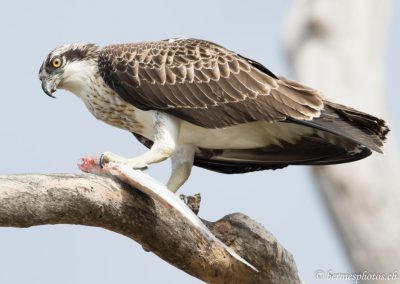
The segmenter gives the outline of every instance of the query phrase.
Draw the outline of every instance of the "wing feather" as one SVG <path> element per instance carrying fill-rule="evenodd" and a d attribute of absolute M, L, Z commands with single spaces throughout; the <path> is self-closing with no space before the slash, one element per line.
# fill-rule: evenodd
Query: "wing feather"
<path fill-rule="evenodd" d="M 302 120 L 311 120 L 319 115 L 324 106 L 324 101 L 321 95 L 316 91 L 281 77 L 277 77 L 261 64 L 246 58 L 213 43 L 195 39 L 182 39 L 178 40 L 116 45 L 106 47 L 100 52 L 99 61 L 100 73 L 107 84 L 112 88 L 125 100 L 139 108 L 146 110 L 152 109 L 164 111 L 203 127 L 216 128 L 260 120 L 269 121 L 281 121 L 290 118 Z"/>
<path fill-rule="evenodd" d="M 178 88 L 182 94 L 184 94 L 189 97 L 194 104 L 196 106 L 200 108 L 205 108 L 212 102 L 209 100 L 205 100 L 205 97 L 201 96 L 198 96 L 198 94 L 196 92 L 195 86 L 194 84 L 179 84 L 173 87 Z"/>
<path fill-rule="evenodd" d="M 165 95 L 170 97 L 173 102 L 175 102 L 171 105 L 175 106 L 182 105 L 187 105 L 187 100 L 186 102 L 184 98 L 184 93 L 182 93 L 177 87 L 176 89 L 176 85 L 168 85 L 162 90 L 166 92 L 166 94 Z M 169 91 L 170 93 L 169 95 L 168 93 Z"/>

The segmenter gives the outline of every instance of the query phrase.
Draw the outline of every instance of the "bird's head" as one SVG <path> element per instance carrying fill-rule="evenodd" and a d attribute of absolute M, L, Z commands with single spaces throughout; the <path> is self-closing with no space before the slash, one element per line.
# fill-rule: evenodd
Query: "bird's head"
<path fill-rule="evenodd" d="M 99 50 L 98 46 L 93 44 L 70 44 L 61 46 L 55 49 L 47 56 L 39 70 L 39 78 L 42 83 L 42 89 L 47 95 L 54 98 L 53 93 L 59 88 L 66 89 L 78 94 L 80 88 L 85 84 L 87 84 L 87 80 L 96 72 Z"/>

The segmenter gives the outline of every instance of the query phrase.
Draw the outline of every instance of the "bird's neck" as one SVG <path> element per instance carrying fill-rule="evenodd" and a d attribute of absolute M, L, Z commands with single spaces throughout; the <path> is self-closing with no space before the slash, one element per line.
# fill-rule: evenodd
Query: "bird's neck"
<path fill-rule="evenodd" d="M 59 87 L 67 90 L 73 93 L 79 97 L 83 98 L 87 92 L 89 92 L 93 85 L 96 79 L 100 76 L 98 68 L 97 62 L 91 61 L 76 61 L 70 63 L 66 68 L 64 72 L 64 78 Z"/>

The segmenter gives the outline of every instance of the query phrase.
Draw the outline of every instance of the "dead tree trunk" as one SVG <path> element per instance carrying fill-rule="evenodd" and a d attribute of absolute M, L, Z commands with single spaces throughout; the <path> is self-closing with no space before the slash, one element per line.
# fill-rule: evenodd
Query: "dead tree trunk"
<path fill-rule="evenodd" d="M 258 269 L 258 272 L 238 261 L 220 245 L 206 237 L 194 226 L 186 221 L 177 210 L 143 193 L 143 189 L 139 190 L 119 181 L 108 178 L 90 175 L 55 174 L 51 175 L 20 175 L 0 176 L 0 227 L 27 227 L 45 224 L 77 224 L 100 227 L 122 234 L 138 242 L 147 250 L 151 251 L 174 266 L 208 283 L 301 283 L 292 255 L 283 248 L 274 237 L 261 226 L 246 216 L 239 213 L 228 215 L 215 222 L 203 221 L 212 233 L 238 254 Z"/>
<path fill-rule="evenodd" d="M 289 57 L 289 62 L 295 76 L 299 81 L 322 91 L 326 98 L 339 102 L 381 117 L 389 119 L 385 107 L 384 66 L 384 53 L 386 41 L 386 34 L 392 1 L 356 0 L 351 1 L 339 0 L 323 0 L 317 1 L 309 0 L 295 1 L 288 22 L 285 41 Z M 386 156 L 375 154 L 362 161 L 350 164 L 315 168 L 315 175 L 322 193 L 344 242 L 351 260 L 356 271 L 391 272 L 400 266 L 400 208 L 399 204 L 400 196 L 400 157 L 392 134 L 385 148 Z"/>

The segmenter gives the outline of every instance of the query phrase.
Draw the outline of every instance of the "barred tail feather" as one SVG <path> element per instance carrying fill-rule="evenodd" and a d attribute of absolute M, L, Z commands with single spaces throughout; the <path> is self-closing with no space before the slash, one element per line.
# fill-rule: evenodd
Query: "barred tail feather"
<path fill-rule="evenodd" d="M 321 112 L 321 116 L 311 121 L 295 121 L 298 123 L 310 126 L 331 133 L 341 136 L 377 152 L 382 153 L 382 147 L 390 130 L 385 121 L 373 116 L 346 106 L 326 101 L 324 110 Z"/>

